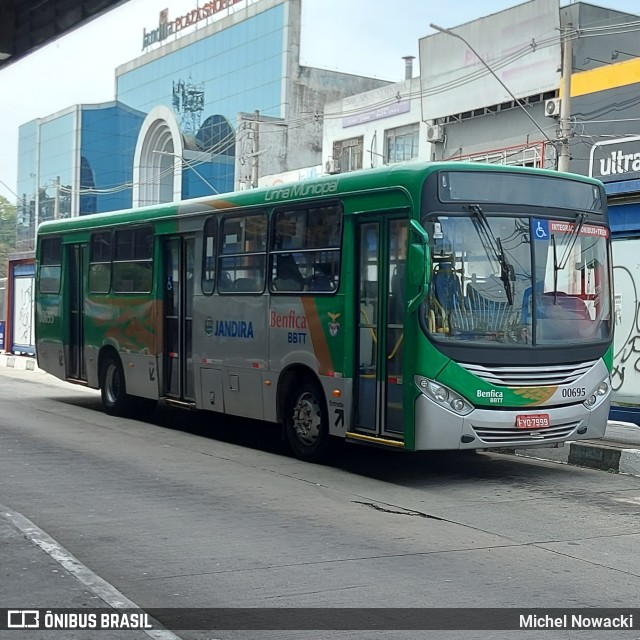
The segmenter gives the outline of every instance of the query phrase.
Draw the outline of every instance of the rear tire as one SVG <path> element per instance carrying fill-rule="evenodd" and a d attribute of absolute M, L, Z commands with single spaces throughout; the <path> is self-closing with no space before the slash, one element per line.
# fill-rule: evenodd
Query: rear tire
<path fill-rule="evenodd" d="M 102 402 L 105 410 L 109 415 L 120 416 L 128 415 L 132 409 L 132 399 L 126 392 L 126 385 L 122 366 L 119 356 L 112 354 L 108 354 L 105 358 L 101 368 L 100 385 Z"/>
<path fill-rule="evenodd" d="M 286 404 L 284 419 L 284 424 L 287 441 L 294 454 L 301 460 L 316 462 L 325 458 L 328 452 L 330 444 L 330 437 L 328 429 L 328 417 L 325 399 L 319 385 L 308 381 L 291 391 Z"/>

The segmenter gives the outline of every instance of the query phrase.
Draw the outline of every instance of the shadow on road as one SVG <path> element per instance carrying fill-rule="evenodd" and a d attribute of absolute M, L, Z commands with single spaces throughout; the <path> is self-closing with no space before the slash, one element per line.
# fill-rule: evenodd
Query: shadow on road
<path fill-rule="evenodd" d="M 388 450 L 336 440 L 324 465 L 350 473 L 390 483 L 414 487 L 423 487 L 434 482 L 460 483 L 467 484 L 471 480 L 508 482 L 511 486 L 518 485 L 534 487 L 539 480 L 549 481 L 554 477 L 579 472 L 575 467 L 545 463 L 503 454 L 485 452 L 459 451 L 407 452 Z M 205 438 L 289 458 L 294 458 L 282 437 L 281 427 L 275 424 L 203 411 L 191 411 L 167 406 L 161 403 L 151 414 L 135 418 L 144 423 Z M 51 396 L 51 400 L 91 410 L 104 414 L 100 398 L 83 395 L 61 398 Z"/>

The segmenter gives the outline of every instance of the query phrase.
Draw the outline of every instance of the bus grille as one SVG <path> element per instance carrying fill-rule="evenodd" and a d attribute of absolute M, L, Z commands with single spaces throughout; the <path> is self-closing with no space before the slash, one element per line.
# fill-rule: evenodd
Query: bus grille
<path fill-rule="evenodd" d="M 566 423 L 568 424 L 555 425 L 545 428 L 533 430 L 510 428 L 476 427 L 472 427 L 478 438 L 485 443 L 490 444 L 501 444 L 514 443 L 521 444 L 525 443 L 532 444 L 539 444 L 549 440 L 561 439 L 566 438 L 577 428 L 580 422 Z"/>
<path fill-rule="evenodd" d="M 459 363 L 463 368 L 487 382 L 492 384 L 513 387 L 538 386 L 553 386 L 573 383 L 586 373 L 598 362 L 596 360 L 582 363 L 566 365 L 520 366 L 488 367 L 473 364 Z"/>

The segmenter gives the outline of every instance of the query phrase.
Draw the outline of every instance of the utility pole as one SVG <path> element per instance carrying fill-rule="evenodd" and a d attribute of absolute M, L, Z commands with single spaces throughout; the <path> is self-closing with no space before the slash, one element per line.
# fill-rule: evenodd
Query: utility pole
<path fill-rule="evenodd" d="M 570 154 L 568 141 L 571 130 L 570 115 L 571 117 L 571 86 L 572 64 L 572 25 L 570 23 L 566 25 L 563 36 L 561 95 L 560 109 L 558 159 L 557 167 L 558 171 L 569 172 Z"/>
<path fill-rule="evenodd" d="M 255 110 L 255 122 L 254 137 L 253 154 L 254 152 L 252 171 L 252 184 L 253 188 L 258 188 L 259 168 L 259 122 L 260 114 L 259 110 Z"/>

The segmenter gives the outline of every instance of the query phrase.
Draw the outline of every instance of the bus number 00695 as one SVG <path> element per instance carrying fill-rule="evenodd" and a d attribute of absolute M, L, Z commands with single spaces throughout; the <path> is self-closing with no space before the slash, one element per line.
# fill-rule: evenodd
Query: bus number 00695
<path fill-rule="evenodd" d="M 586 388 L 582 387 L 577 388 L 570 388 L 562 390 L 562 397 L 567 398 L 586 397 Z"/>

